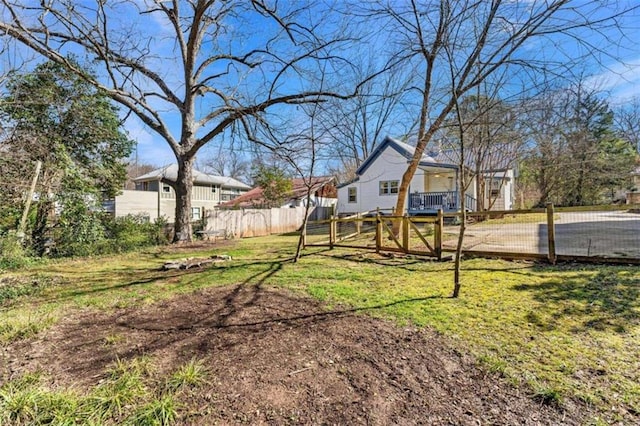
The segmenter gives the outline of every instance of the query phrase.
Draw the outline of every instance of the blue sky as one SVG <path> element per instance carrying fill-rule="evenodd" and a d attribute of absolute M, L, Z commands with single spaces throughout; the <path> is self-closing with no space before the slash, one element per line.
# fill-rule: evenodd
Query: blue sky
<path fill-rule="evenodd" d="M 603 93 L 613 107 L 618 105 L 635 96 L 640 96 L 640 22 L 637 22 L 639 16 L 636 12 L 635 16 L 623 19 L 622 24 L 627 28 L 626 37 L 622 38 L 618 45 L 587 60 L 579 65 L 581 69 L 575 71 L 586 76 L 586 84 Z M 132 138 L 138 141 L 138 156 L 141 161 L 162 165 L 174 162 L 174 157 L 166 143 L 147 129 L 137 119 L 131 119 L 127 124 L 127 128 Z M 558 41 L 558 48 L 568 55 L 584 53 L 584 49 L 575 39 L 566 38 Z M 599 35 L 593 35 L 584 32 L 577 37 L 597 43 Z M 524 48 L 534 50 L 540 47 L 534 40 L 531 45 Z M 627 3 L 634 6 L 635 0 Z M 207 155 L 205 150 L 200 157 Z M 552 52 L 546 52 L 552 57 Z M 544 47 L 548 49 L 548 42 Z M 618 57 L 622 61 L 615 61 Z M 617 2 L 621 5 L 625 2 Z M 523 55 L 527 54 L 526 50 Z"/>
<path fill-rule="evenodd" d="M 621 23 L 627 30 L 626 37 L 621 38 L 617 46 L 608 46 L 606 51 L 601 52 L 579 64 L 580 69 L 575 73 L 588 76 L 587 84 L 607 95 L 611 106 L 620 105 L 633 96 L 640 96 L 640 13 L 621 19 Z M 162 65 L 164 77 L 173 82 L 172 86 L 179 87 L 179 75 L 175 73 L 181 68 L 169 59 L 176 44 L 168 28 L 169 24 L 161 14 L 144 15 L 145 21 L 135 18 L 137 12 L 135 7 L 129 6 L 131 16 L 123 15 L 115 16 L 113 24 L 117 26 L 138 25 L 141 36 L 150 37 L 151 41 L 150 47 L 158 54 L 157 63 Z M 173 163 L 175 158 L 166 142 L 159 136 L 145 126 L 139 119 L 131 115 L 125 125 L 130 137 L 138 142 L 137 157 L 140 162 L 161 166 Z M 591 41 L 597 48 L 599 41 L 596 35 L 584 32 L 575 34 L 575 38 L 566 38 L 546 41 L 545 45 L 535 41 L 523 47 L 522 57 L 532 54 L 554 57 L 561 51 L 567 56 L 585 54 L 581 41 Z M 256 28 L 253 32 L 249 31 L 246 39 L 224 42 L 222 47 L 231 49 L 239 44 L 252 45 L 266 29 Z M 355 57 L 369 50 L 383 52 L 386 46 L 381 44 L 366 48 L 353 44 L 351 53 L 348 46 L 342 51 Z M 174 135 L 178 134 L 177 128 L 178 120 L 174 112 L 162 113 L 172 128 Z M 255 27 L 255 22 L 239 17 L 231 25 L 230 30 L 234 26 Z M 617 1 L 618 6 L 639 4 L 637 0 Z M 237 82 L 244 78 L 248 81 L 255 76 L 248 75 L 233 75 Z M 134 0 L 138 8 L 146 8 L 147 0 Z M 534 4 L 534 0 L 514 0 L 526 5 Z M 245 91 L 250 92 L 251 83 L 238 86 Z M 216 152 L 205 148 L 198 157 L 202 159 L 207 155 L 207 151 Z M 93 4 L 90 0 L 77 1 L 79 8 L 83 4 Z M 285 84 L 291 85 L 303 82 L 302 78 L 297 82 L 289 79 Z M 332 23 L 328 23 L 325 28 L 333 30 Z M 393 28 L 379 28 L 380 33 Z M 386 132 L 395 137 L 392 128 Z M 214 144 L 224 143 L 219 139 L 212 142 Z M 550 48 L 551 43 L 556 43 L 555 49 Z M 576 0 L 576 5 L 585 2 Z M 596 9 L 592 13 L 600 13 Z M 3 58 L 4 65 L 7 58 Z"/>

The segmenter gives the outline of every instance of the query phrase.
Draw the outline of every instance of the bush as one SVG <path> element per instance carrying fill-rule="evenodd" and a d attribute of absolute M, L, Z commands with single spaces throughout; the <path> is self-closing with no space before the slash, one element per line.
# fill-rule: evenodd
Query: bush
<path fill-rule="evenodd" d="M 102 248 L 105 244 L 105 228 L 98 213 L 86 210 L 78 209 L 66 208 L 60 216 L 57 226 L 54 251 L 57 256 L 67 257 L 74 256 L 88 256 L 102 253 Z"/>
<path fill-rule="evenodd" d="M 110 215 L 92 212 L 79 220 L 74 221 L 73 225 L 61 221 L 58 225 L 55 241 L 55 254 L 62 257 L 71 256 L 85 256 L 118 253 L 129 251 L 144 247 L 166 244 L 168 239 L 165 233 L 166 222 L 163 218 L 151 223 L 145 215 L 131 215 L 115 218 Z"/>
<path fill-rule="evenodd" d="M 0 236 L 0 269 L 13 269 L 26 266 L 32 263 L 33 259 L 25 249 L 24 249 L 20 240 L 14 232 L 10 232 Z"/>
<path fill-rule="evenodd" d="M 127 251 L 142 247 L 165 244 L 169 241 L 165 233 L 166 221 L 163 217 L 151 222 L 146 216 L 138 215 L 127 215 L 129 216 L 115 218 L 111 217 L 106 218 L 104 222 L 108 244 L 109 248 L 105 248 L 105 252 L 120 252 Z"/>

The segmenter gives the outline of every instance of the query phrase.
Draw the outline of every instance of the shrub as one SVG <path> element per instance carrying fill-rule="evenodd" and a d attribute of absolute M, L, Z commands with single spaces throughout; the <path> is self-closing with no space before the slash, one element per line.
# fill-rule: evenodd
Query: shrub
<path fill-rule="evenodd" d="M 64 199 L 63 207 L 56 225 L 54 253 L 59 256 L 87 256 L 101 253 L 100 247 L 103 246 L 105 238 L 105 229 L 101 219 L 101 214 L 91 208 L 91 204 L 85 200 L 76 196 Z"/>
<path fill-rule="evenodd" d="M 111 217 L 105 218 L 104 223 L 109 247 L 104 250 L 106 252 L 120 252 L 127 251 L 142 247 L 166 244 L 168 240 L 165 233 L 166 219 L 160 218 L 153 222 L 149 221 L 148 216 L 138 215 L 127 215 L 129 216 L 115 218 Z"/>
<path fill-rule="evenodd" d="M 11 232 L 4 235 L 0 236 L 0 269 L 11 269 L 20 268 L 28 265 L 33 262 L 33 258 L 29 256 L 29 253 L 23 247 L 20 240 L 15 233 Z"/>

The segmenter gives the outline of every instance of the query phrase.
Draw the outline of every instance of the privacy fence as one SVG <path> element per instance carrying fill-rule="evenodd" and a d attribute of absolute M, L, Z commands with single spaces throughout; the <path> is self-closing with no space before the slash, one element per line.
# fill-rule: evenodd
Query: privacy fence
<path fill-rule="evenodd" d="M 559 261 L 579 261 L 640 264 L 640 205 L 606 206 L 596 206 L 573 208 L 555 208 L 551 204 L 544 209 L 482 212 L 467 212 L 467 226 L 464 234 L 462 252 L 468 255 L 517 259 L 547 260 L 552 263 Z M 307 246 L 347 247 L 374 250 L 380 252 L 396 252 L 426 256 L 442 259 L 456 250 L 460 231 L 461 213 L 439 213 L 430 217 L 420 217 L 385 215 L 377 211 L 348 217 L 312 222 L 308 225 L 305 240 Z"/>
<path fill-rule="evenodd" d="M 302 225 L 305 213 L 305 207 L 296 207 L 294 208 L 238 209 L 234 210 L 218 210 L 218 209 L 207 211 L 205 215 L 205 225 L 203 228 L 204 233 L 210 233 L 222 236 L 226 238 L 239 238 L 263 236 L 297 231 Z"/>

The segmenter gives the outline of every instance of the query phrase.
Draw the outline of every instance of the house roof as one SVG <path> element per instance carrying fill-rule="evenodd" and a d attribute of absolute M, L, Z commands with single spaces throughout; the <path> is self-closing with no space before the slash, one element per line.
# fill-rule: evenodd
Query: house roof
<path fill-rule="evenodd" d="M 356 175 L 360 175 L 366 171 L 371 165 L 388 146 L 394 149 L 408 161 L 412 159 L 415 152 L 415 147 L 406 143 L 397 140 L 388 136 L 386 136 L 384 140 L 380 143 L 360 166 L 356 171 Z M 445 168 L 458 168 L 454 162 L 441 161 L 423 152 L 420 162 L 420 166 L 433 166 Z"/>
<path fill-rule="evenodd" d="M 287 200 L 299 199 L 305 196 L 308 189 L 307 184 L 311 183 L 311 192 L 322 191 L 321 196 L 328 198 L 337 198 L 337 193 L 333 185 L 335 178 L 331 176 L 322 176 L 318 177 L 312 177 L 310 181 L 299 178 L 292 179 L 292 189 L 287 194 Z M 221 207 L 252 207 L 266 204 L 262 187 L 256 187 L 232 200 L 218 205 Z"/>
<path fill-rule="evenodd" d="M 496 144 L 484 152 L 481 158 L 477 158 L 474 150 L 468 149 L 465 152 L 465 166 L 470 169 L 475 170 L 478 161 L 482 172 L 491 172 L 507 170 L 513 168 L 517 157 L 516 146 L 513 144 Z M 437 162 L 455 164 L 459 164 L 460 160 L 460 154 L 458 150 L 450 149 L 438 151 L 438 153 L 432 154 Z"/>
<path fill-rule="evenodd" d="M 343 187 L 354 182 L 359 180 L 359 176 L 365 172 L 387 147 L 393 148 L 408 161 L 412 159 L 415 152 L 415 146 L 400 141 L 390 137 L 386 136 L 382 143 L 378 145 L 356 171 L 356 178 L 338 186 Z M 511 144 L 504 144 L 502 145 L 496 145 L 492 151 L 480 161 L 487 164 L 482 166 L 483 172 L 503 171 L 513 168 L 513 164 L 516 157 L 515 146 Z M 419 165 L 425 167 L 433 167 L 454 169 L 458 169 L 459 159 L 459 151 L 450 149 L 448 150 L 442 150 L 436 153 L 423 153 Z M 469 168 L 475 169 L 476 158 L 469 149 L 465 155 L 465 166 Z"/>
<path fill-rule="evenodd" d="M 222 187 L 229 188 L 250 189 L 251 187 L 233 178 L 206 174 L 194 169 L 193 172 L 193 183 L 197 184 L 214 185 L 219 185 Z M 178 164 L 173 164 L 157 169 L 133 179 L 134 182 L 155 181 L 165 179 L 174 182 L 177 180 L 178 168 Z"/>

